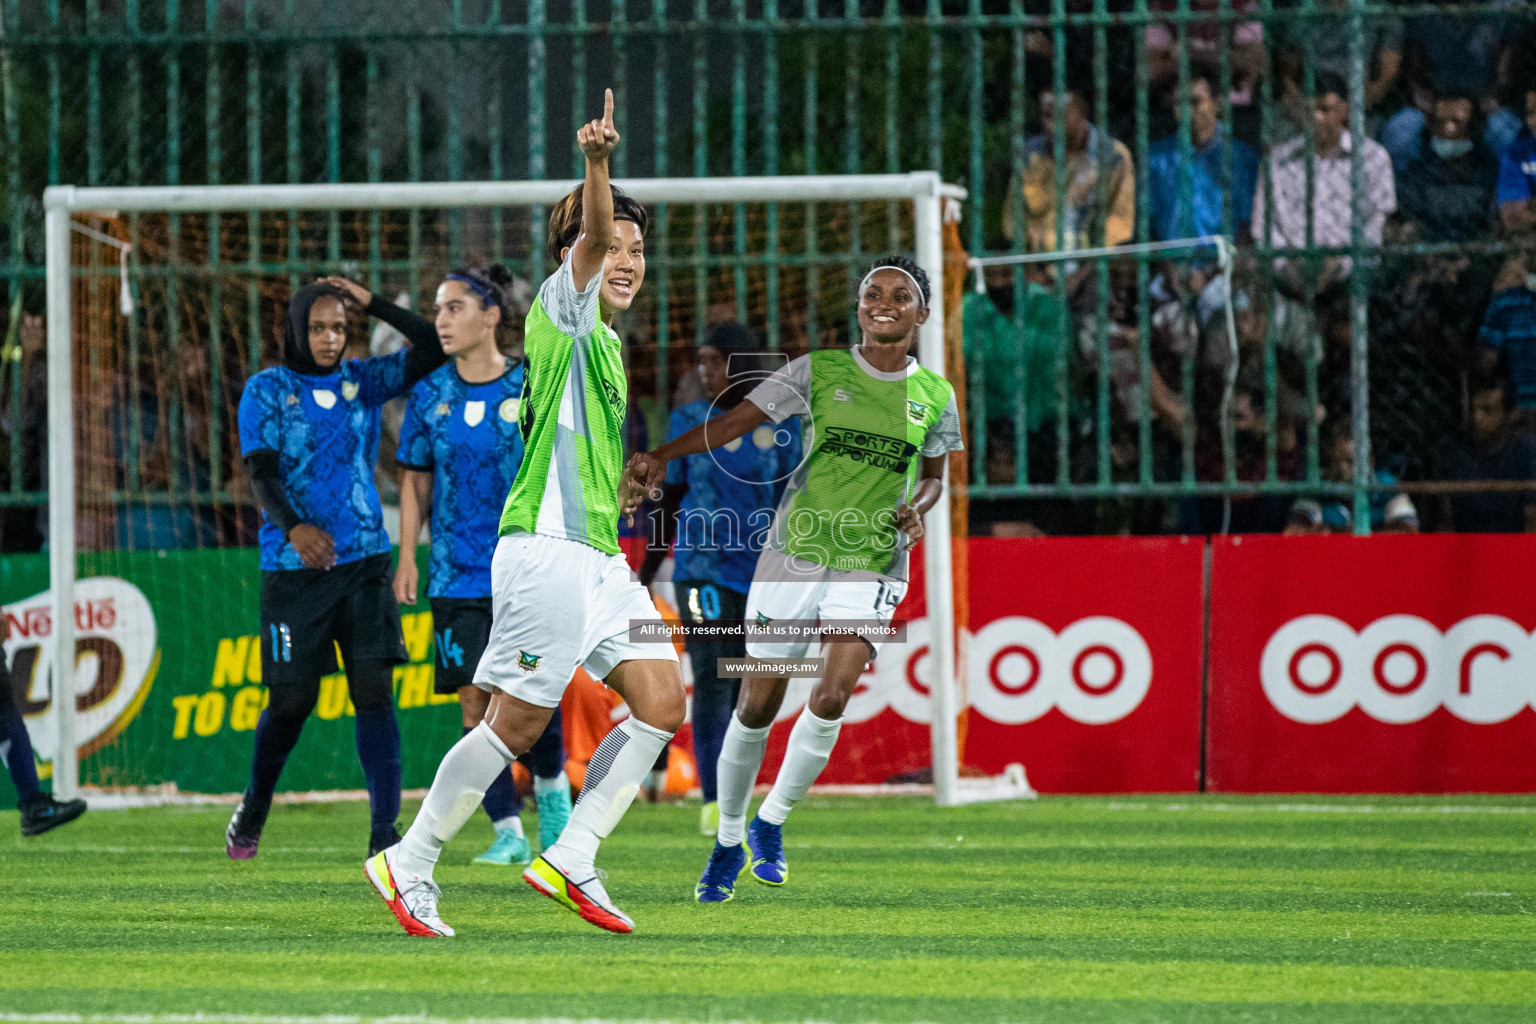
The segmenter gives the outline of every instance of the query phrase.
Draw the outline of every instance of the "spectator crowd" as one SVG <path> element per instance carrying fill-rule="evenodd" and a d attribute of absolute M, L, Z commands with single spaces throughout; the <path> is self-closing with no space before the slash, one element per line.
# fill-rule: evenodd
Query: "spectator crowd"
<path fill-rule="evenodd" d="M 994 251 L 1040 254 L 1224 235 L 1237 249 L 1228 275 L 1211 245 L 1142 257 L 1064 258 L 986 271 L 983 293 L 966 294 L 962 318 L 970 381 L 971 532 L 979 534 L 1350 530 L 1354 510 L 1344 491 L 1354 477 L 1352 353 L 1360 337 L 1368 350 L 1373 526 L 1379 529 L 1497 531 L 1536 529 L 1536 17 L 1527 3 L 1452 1 L 1435 8 L 1374 6 L 1357 22 L 1346 0 L 1319 0 L 1261 22 L 1259 0 L 1149 0 L 1151 22 L 1094 23 L 1095 0 L 1064 0 L 1068 20 L 1059 30 L 1025 32 L 1027 137 L 1021 147 L 989 146 L 1008 167 L 1001 203 L 987 196 Z M 262 361 L 245 350 L 164 349 L 138 369 L 111 362 L 96 378 L 116 410 L 84 425 L 80 484 L 87 548 L 249 543 L 255 517 L 228 443 L 243 365 Z M 0 550 L 36 550 L 46 539 L 43 321 L 18 305 L 8 325 L 0 392 Z M 635 445 L 664 426 L 668 412 L 699 400 L 700 374 L 681 372 L 678 393 L 630 410 L 626 428 Z M 1233 499 L 1109 496 L 1148 477 L 1155 483 L 1252 484 Z M 813 327 L 785 301 L 782 349 L 841 343 L 832 317 Z M 143 500 L 124 510 L 116 496 L 159 490 L 218 494 L 213 505 Z M 714 295 L 697 313 L 708 331 L 742 313 Z M 386 329 L 354 340 L 358 354 L 387 352 L 401 341 Z M 645 351 L 657 327 L 635 318 L 625 325 L 630 351 Z M 1352 53 L 1363 53 L 1363 110 L 1352 110 L 1350 76 Z M 141 301 L 146 338 L 161 330 L 159 302 Z M 186 306 L 185 324 L 217 318 L 212 308 Z M 1052 498 L 1017 496 L 1023 484 L 1054 487 Z M 397 488 L 387 463 L 378 482 L 386 500 Z M 1132 13 L 1133 0 L 1107 0 L 1110 14 Z M 223 367 L 222 388 L 206 387 L 213 363 Z M 1056 7 L 1028 0 L 1027 13 L 1050 14 Z"/>
<path fill-rule="evenodd" d="M 1260 24 L 1254 0 L 1229 4 L 1237 19 L 1222 20 L 1216 0 L 1189 0 L 1192 21 L 1159 23 L 1156 13 L 1177 11 L 1173 0 L 1151 0 L 1154 20 L 1143 28 L 1066 36 L 1066 75 L 1051 78 L 1058 42 L 1041 33 L 1025 41 L 1043 65 L 1034 95 L 1035 131 L 1012 170 L 1002 212 L 1002 252 L 1064 254 L 1060 259 L 986 269 L 984 291 L 965 299 L 964 328 L 980 454 L 972 470 L 988 489 L 973 505 L 973 533 L 1001 535 L 1092 532 L 1339 531 L 1353 528 L 1345 486 L 1354 478 L 1351 357 L 1358 336 L 1368 351 L 1374 528 L 1396 530 L 1522 531 L 1536 527 L 1536 20 L 1515 6 L 1458 3 L 1396 19 L 1374 8 L 1363 20 L 1365 138 L 1351 132 L 1350 13 L 1346 0 L 1319 0 L 1312 12 Z M 1133 31 L 1141 35 L 1152 87 L 1145 102 L 1116 77 L 1095 89 L 1092 46 L 1135 51 Z M 1254 486 L 1235 498 L 1105 498 L 1105 461 L 1110 484 L 1160 483 L 1233 481 Z M 1237 247 L 1226 275 L 1212 246 L 1080 261 L 1070 250 L 1224 236 Z M 1017 496 L 1017 486 L 1065 483 L 1084 494 L 1035 498 Z M 1143 168 L 1127 142 L 1145 137 Z"/>

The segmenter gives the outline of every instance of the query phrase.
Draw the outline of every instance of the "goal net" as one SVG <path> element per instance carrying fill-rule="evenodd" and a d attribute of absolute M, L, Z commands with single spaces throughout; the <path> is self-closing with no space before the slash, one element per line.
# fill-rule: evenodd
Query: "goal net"
<path fill-rule="evenodd" d="M 502 262 L 521 280 L 524 302 L 551 270 L 542 245 L 545 212 L 575 181 L 91 189 L 58 186 L 47 191 L 49 553 L 13 575 L 5 598 L 12 623 L 27 624 L 6 643 L 38 752 L 60 795 L 80 786 L 228 793 L 244 788 L 254 727 L 267 695 L 260 681 L 256 536 L 260 518 L 239 459 L 236 411 L 245 379 L 278 360 L 284 311 L 290 291 L 322 274 L 343 274 L 392 300 L 425 311 L 443 274 L 455 266 Z M 942 281 L 941 204 L 959 191 L 921 172 L 909 175 L 633 180 L 623 187 L 652 210 L 645 288 L 618 325 L 629 367 L 631 443 L 653 445 L 664 439 L 669 409 L 695 397 L 694 352 L 712 324 L 739 319 L 786 357 L 856 341 L 853 289 L 877 254 L 913 252 L 935 283 Z M 863 711 L 829 770 L 833 781 L 877 782 L 932 766 L 936 800 L 958 802 L 957 675 L 948 505 L 942 501 L 929 516 L 922 565 L 922 617 L 899 669 L 871 673 L 849 712 Z M 441 754 L 458 734 L 458 710 L 432 693 L 432 619 L 425 601 L 402 611 L 410 663 L 395 672 L 406 787 L 426 786 Z M 344 678 L 324 680 L 319 705 L 283 780 L 284 790 L 358 789 Z M 916 354 L 926 366 L 944 373 L 944 288 L 936 286 Z M 388 329 L 354 316 L 347 357 L 380 354 L 401 343 Z M 387 513 L 397 487 L 388 410 L 377 477 Z"/>

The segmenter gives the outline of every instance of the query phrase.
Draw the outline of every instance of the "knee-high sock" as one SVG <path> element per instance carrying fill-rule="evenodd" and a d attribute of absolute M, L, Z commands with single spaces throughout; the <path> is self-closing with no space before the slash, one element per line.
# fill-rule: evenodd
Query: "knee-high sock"
<path fill-rule="evenodd" d="M 377 833 L 393 828 L 399 816 L 401 800 L 401 742 L 393 705 L 378 709 L 356 709 L 355 730 L 356 746 L 369 794 L 372 831 Z"/>
<path fill-rule="evenodd" d="M 826 766 L 840 731 L 841 719 L 826 720 L 816 716 L 807 706 L 797 719 L 790 736 L 785 758 L 772 788 L 758 811 L 758 817 L 772 824 L 783 824 L 794 804 L 803 798 L 810 786 Z"/>
<path fill-rule="evenodd" d="M 717 768 L 725 736 L 732 720 L 732 711 L 735 701 L 729 681 L 714 679 L 701 680 L 696 667 L 692 709 L 693 745 L 703 801 L 707 803 L 717 801 L 719 792 Z"/>
<path fill-rule="evenodd" d="M 746 814 L 751 795 L 764 755 L 770 727 L 748 728 L 733 713 L 723 740 L 717 766 L 720 819 L 716 840 L 723 846 L 741 845 Z"/>
<path fill-rule="evenodd" d="M 41 795 L 35 764 L 33 750 L 23 717 L 14 705 L 8 703 L 0 717 L 0 761 L 7 768 L 18 795 L 19 804 L 24 807 Z M 9 679 L 0 674 L 0 685 L 10 686 Z"/>
<path fill-rule="evenodd" d="M 482 804 L 487 814 L 496 828 L 510 827 L 513 820 L 518 818 L 522 804 L 522 798 L 515 784 L 510 764 L 495 779 L 485 793 Z M 464 727 L 463 735 L 468 736 L 475 727 Z"/>
<path fill-rule="evenodd" d="M 507 768 L 514 757 L 488 725 L 481 723 L 450 749 L 439 766 L 431 788 L 401 845 L 398 863 L 402 871 L 410 875 L 429 876 L 441 852 L 442 846 L 456 834 L 481 803 L 486 792 L 498 774 Z"/>
<path fill-rule="evenodd" d="M 578 882 L 586 881 L 594 872 L 593 861 L 601 841 L 609 835 L 630 805 L 659 754 L 671 740 L 671 735 L 631 717 L 611 731 L 593 754 L 582 790 L 566 828 L 546 856 Z"/>

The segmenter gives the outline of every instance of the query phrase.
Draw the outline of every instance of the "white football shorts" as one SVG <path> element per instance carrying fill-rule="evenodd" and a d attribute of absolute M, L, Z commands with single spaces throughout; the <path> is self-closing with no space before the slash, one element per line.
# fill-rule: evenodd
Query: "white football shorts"
<path fill-rule="evenodd" d="M 677 660 L 676 651 L 661 626 L 661 615 L 622 555 L 612 555 L 576 541 L 537 534 L 516 533 L 500 537 L 492 561 L 493 620 L 488 642 L 472 680 L 481 689 L 497 689 L 537 706 L 557 707 L 578 665 L 596 679 L 605 679 L 620 662 L 628 660 Z M 657 642 L 630 640 L 630 629 L 633 622 L 655 623 Z"/>
<path fill-rule="evenodd" d="M 906 590 L 907 582 L 873 573 L 833 569 L 764 546 L 747 596 L 746 623 L 771 627 L 772 623 L 829 624 L 855 628 L 861 625 L 887 627 Z M 797 639 L 769 640 L 749 639 L 746 646 L 749 657 L 765 659 L 799 659 L 820 646 L 820 636 L 809 629 Z M 886 639 L 876 631 L 859 633 L 870 646 L 872 660 Z"/>

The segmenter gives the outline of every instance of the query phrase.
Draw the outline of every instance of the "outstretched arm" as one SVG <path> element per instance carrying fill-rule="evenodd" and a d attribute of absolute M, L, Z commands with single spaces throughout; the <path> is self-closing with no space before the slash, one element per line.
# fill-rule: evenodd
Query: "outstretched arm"
<path fill-rule="evenodd" d="M 767 420 L 767 414 L 750 401 L 744 401 L 723 415 L 713 418 L 649 452 L 632 455 L 625 471 L 627 489 L 624 494 L 625 512 L 633 511 L 647 495 L 660 486 L 664 477 L 667 463 L 673 459 L 700 453 L 721 447 L 753 430 Z"/>
<path fill-rule="evenodd" d="M 582 229 L 573 245 L 571 255 L 573 283 L 578 291 L 584 291 L 592 278 L 601 272 L 606 255 L 612 243 L 614 227 L 614 210 L 609 173 L 608 158 L 620 140 L 613 123 L 614 100 L 612 89 L 606 89 L 603 118 L 585 124 L 578 132 L 578 144 L 585 158 L 585 174 L 582 197 Z"/>

